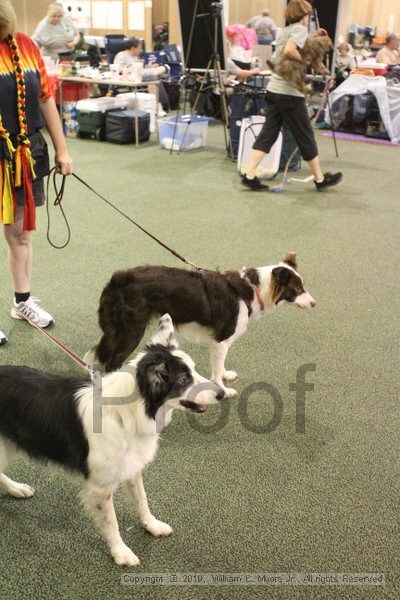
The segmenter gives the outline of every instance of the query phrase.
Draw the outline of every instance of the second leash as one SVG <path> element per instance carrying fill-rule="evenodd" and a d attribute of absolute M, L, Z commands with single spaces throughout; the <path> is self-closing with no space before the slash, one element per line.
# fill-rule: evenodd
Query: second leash
<path fill-rule="evenodd" d="M 59 174 L 55 166 L 48 174 L 46 198 L 48 220 L 47 233 L 47 238 L 52 247 L 59 249 L 65 248 L 71 240 L 71 230 L 66 216 L 62 206 L 62 201 L 64 196 L 66 184 L 66 176 L 60 175 L 63 178 L 61 184 L 58 188 L 57 181 L 57 177 Z M 203 270 L 194 263 L 180 254 L 158 238 L 107 199 L 80 177 L 76 174 L 72 172 L 72 176 L 90 191 L 149 237 L 182 262 L 190 266 L 197 271 Z M 55 195 L 54 205 L 59 206 L 66 224 L 67 230 L 67 241 L 62 245 L 58 246 L 51 241 L 50 236 L 49 192 L 52 178 Z"/>

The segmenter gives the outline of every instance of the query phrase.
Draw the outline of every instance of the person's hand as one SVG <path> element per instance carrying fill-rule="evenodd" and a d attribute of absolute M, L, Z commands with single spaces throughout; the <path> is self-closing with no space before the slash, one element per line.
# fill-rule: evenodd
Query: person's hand
<path fill-rule="evenodd" d="M 251 70 L 252 75 L 258 75 L 261 71 L 262 70 L 258 67 L 256 67 Z"/>
<path fill-rule="evenodd" d="M 71 49 L 75 48 L 75 41 L 70 41 L 72 42 L 69 42 L 66 44 L 68 48 L 72 48 Z"/>
<path fill-rule="evenodd" d="M 62 175 L 70 175 L 73 171 L 73 162 L 71 157 L 66 149 L 61 151 L 56 152 L 55 157 L 55 162 L 57 171 Z"/>
<path fill-rule="evenodd" d="M 314 36 L 328 36 L 328 34 L 327 30 L 323 29 L 324 28 L 319 28 L 319 29 L 315 31 Z"/>

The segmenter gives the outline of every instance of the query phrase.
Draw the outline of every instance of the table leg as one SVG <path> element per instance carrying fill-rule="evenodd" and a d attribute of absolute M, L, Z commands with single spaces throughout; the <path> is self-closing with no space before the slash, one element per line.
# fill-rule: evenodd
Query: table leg
<path fill-rule="evenodd" d="M 139 145 L 139 123 L 138 110 L 139 110 L 137 94 L 137 87 L 134 88 L 135 94 L 135 107 L 136 107 L 134 120 L 135 122 L 135 144 L 138 149 Z"/>
<path fill-rule="evenodd" d="M 155 86 L 156 88 L 156 110 L 155 114 L 156 124 L 156 137 L 158 143 L 159 141 L 159 128 L 158 124 L 159 116 L 159 112 L 160 92 L 160 82 Z"/>
<path fill-rule="evenodd" d="M 63 104 L 62 89 L 63 81 L 61 80 L 59 80 L 58 94 L 59 106 L 59 111 L 61 123 L 63 124 Z"/>

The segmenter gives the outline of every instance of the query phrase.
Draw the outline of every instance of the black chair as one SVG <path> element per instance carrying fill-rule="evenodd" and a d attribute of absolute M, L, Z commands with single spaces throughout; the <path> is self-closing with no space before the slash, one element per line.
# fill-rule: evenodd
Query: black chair
<path fill-rule="evenodd" d="M 110 64 L 113 64 L 116 55 L 121 51 L 126 50 L 126 43 L 128 38 L 123 34 L 106 34 L 105 37 L 105 50 L 107 62 Z"/>

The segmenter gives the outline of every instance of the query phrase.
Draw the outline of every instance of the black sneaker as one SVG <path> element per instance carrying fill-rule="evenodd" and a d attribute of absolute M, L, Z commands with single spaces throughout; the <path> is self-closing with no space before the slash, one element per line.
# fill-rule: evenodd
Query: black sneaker
<path fill-rule="evenodd" d="M 324 174 L 324 179 L 320 182 L 314 181 L 317 191 L 319 191 L 325 188 L 331 187 L 336 185 L 341 182 L 343 176 L 341 172 L 336 173 L 332 174 L 328 172 Z"/>
<path fill-rule="evenodd" d="M 243 175 L 241 181 L 242 185 L 243 185 L 248 188 L 255 191 L 267 191 L 269 190 L 269 186 L 265 184 L 261 183 L 260 179 L 257 177 L 252 178 L 254 179 L 250 179 L 245 175 Z"/>

